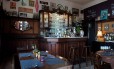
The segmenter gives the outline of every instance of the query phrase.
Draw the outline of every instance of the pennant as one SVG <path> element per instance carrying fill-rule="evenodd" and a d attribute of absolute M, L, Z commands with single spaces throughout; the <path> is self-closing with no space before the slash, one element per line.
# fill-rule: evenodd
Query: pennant
<path fill-rule="evenodd" d="M 37 13 L 39 8 L 38 0 L 36 0 L 35 7 Z"/>

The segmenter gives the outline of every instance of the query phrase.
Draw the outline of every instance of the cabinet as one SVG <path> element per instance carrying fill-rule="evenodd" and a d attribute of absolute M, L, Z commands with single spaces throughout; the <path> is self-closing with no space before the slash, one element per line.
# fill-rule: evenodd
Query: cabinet
<path fill-rule="evenodd" d="M 100 47 L 103 46 L 110 46 L 111 49 L 114 49 L 114 42 L 103 42 L 93 41 L 92 44 L 92 51 L 95 53 L 100 50 L 101 50 Z"/>
<path fill-rule="evenodd" d="M 102 34 L 103 41 L 114 41 L 114 20 L 113 19 L 109 19 L 107 20 L 101 20 L 96 22 L 97 24 L 97 28 L 96 26 L 97 31 L 100 30 L 101 30 L 103 35 Z"/>
<path fill-rule="evenodd" d="M 65 13 L 61 13 L 49 11 L 40 10 L 40 35 L 43 35 L 43 37 L 46 33 L 47 31 L 49 35 L 51 31 L 51 33 L 55 31 L 56 31 L 57 27 L 59 30 L 61 28 L 68 27 L 72 26 L 72 15 L 68 13 L 63 12 Z"/>

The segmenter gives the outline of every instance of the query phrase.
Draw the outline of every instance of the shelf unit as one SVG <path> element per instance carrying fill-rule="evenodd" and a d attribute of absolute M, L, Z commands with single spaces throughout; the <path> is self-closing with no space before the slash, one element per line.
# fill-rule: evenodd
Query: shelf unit
<path fill-rule="evenodd" d="M 42 10 L 40 10 L 40 16 L 39 14 L 40 18 L 40 35 L 45 35 L 43 34 L 53 28 L 55 29 L 59 28 L 70 27 L 72 26 L 72 15 L 68 13 L 64 12 L 62 13 L 56 12 L 52 11 L 54 12 L 47 10 L 48 11 Z"/>

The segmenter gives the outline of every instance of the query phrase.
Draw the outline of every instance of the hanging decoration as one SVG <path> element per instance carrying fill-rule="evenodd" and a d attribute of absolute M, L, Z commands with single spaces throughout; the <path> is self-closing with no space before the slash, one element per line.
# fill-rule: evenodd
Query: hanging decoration
<path fill-rule="evenodd" d="M 36 12 L 38 12 L 39 8 L 38 0 L 36 0 L 35 7 Z"/>

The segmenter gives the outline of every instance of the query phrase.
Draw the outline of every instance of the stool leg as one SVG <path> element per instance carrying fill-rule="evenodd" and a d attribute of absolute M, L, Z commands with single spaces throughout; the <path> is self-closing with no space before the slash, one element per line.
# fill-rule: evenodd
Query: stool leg
<path fill-rule="evenodd" d="M 88 60 L 87 50 L 87 46 L 85 49 L 86 56 L 85 54 L 86 66 L 88 66 L 87 60 Z"/>

